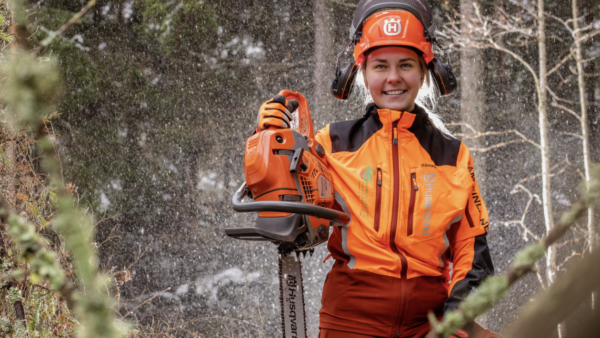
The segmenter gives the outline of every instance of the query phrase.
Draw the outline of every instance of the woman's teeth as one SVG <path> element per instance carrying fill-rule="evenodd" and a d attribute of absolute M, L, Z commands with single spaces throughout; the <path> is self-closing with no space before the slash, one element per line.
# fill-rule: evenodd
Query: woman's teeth
<path fill-rule="evenodd" d="M 390 91 L 384 92 L 385 94 L 390 95 L 394 95 L 401 94 L 407 91 L 405 90 L 399 90 L 395 91 Z"/>

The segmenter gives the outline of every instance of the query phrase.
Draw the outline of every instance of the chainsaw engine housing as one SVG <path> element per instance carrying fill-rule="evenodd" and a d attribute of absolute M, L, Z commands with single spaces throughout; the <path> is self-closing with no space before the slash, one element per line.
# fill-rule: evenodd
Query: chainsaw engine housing
<path fill-rule="evenodd" d="M 255 201 L 282 201 L 311 204 L 327 208 L 333 208 L 334 198 L 330 173 L 323 162 L 314 154 L 316 143 L 312 140 L 291 129 L 264 130 L 247 139 L 245 155 L 245 175 L 246 183 Z M 307 215 L 301 215 L 282 212 L 259 212 L 259 216 L 256 224 L 257 228 L 273 231 L 279 235 L 278 239 L 287 242 L 293 241 L 307 248 L 317 245 L 327 240 L 329 233 L 329 220 Z"/>

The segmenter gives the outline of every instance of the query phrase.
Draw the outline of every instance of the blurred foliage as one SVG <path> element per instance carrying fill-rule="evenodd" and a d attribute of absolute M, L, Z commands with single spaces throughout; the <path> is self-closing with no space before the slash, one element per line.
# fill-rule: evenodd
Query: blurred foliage
<path fill-rule="evenodd" d="M 1 291 L 6 294 L 6 302 L 2 304 L 3 316 L 1 329 L 5 332 L 12 332 L 14 337 L 78 336 L 83 337 L 123 337 L 128 329 L 124 323 L 115 319 L 115 303 L 109 292 L 114 284 L 122 285 L 126 279 L 99 274 L 95 249 L 91 246 L 94 236 L 94 221 L 90 214 L 80 209 L 73 193 L 77 189 L 71 184 L 64 186 L 61 165 L 56 159 L 56 137 L 53 133 L 52 119 L 57 117 L 54 104 L 61 90 L 56 62 L 51 58 L 34 59 L 29 52 L 12 50 L 3 57 L 1 97 L 4 104 L 2 116 L 13 124 L 13 132 L 8 129 L 5 121 L 2 125 L 2 186 L 3 190 L 2 211 L 9 237 L 3 235 L 3 277 L 12 281 L 5 284 Z M 18 320 L 10 311 L 27 314 L 23 320 Z M 36 139 L 29 133 L 22 132 L 24 126 L 27 131 L 35 131 L 40 139 Z M 71 300 L 77 320 L 73 316 L 67 304 Z M 65 280 L 65 269 L 70 278 Z M 10 214 L 8 208 L 15 208 Z"/>
<path fill-rule="evenodd" d="M 11 119 L 14 127 L 35 127 L 39 125 L 42 116 L 51 114 L 55 109 L 55 105 L 58 95 L 61 91 L 59 83 L 59 76 L 55 70 L 57 65 L 55 61 L 51 59 L 42 61 L 33 59 L 28 53 L 19 53 L 14 55 L 9 54 L 2 68 L 2 73 L 6 81 L 3 86 L 2 97 L 2 101 L 9 105 L 14 114 L 6 114 L 5 116 Z M 43 79 L 41 82 L 37 79 Z"/>

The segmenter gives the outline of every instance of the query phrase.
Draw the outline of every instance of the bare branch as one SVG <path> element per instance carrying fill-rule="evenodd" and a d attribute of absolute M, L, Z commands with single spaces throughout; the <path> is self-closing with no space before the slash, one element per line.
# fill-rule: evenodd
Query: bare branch
<path fill-rule="evenodd" d="M 74 24 L 81 18 L 96 4 L 96 0 L 90 0 L 87 5 L 82 8 L 80 12 L 76 14 L 55 32 L 51 32 L 48 37 L 47 37 L 41 42 L 41 46 L 34 50 L 33 55 L 35 57 L 37 56 L 54 41 L 55 38 L 62 35 L 66 30 Z"/>
<path fill-rule="evenodd" d="M 535 146 L 540 150 L 540 145 L 535 142 L 527 137 L 517 130 L 496 131 L 478 132 L 473 128 L 469 125 L 461 122 L 452 122 L 445 125 L 450 126 L 460 126 L 464 125 L 468 128 L 474 132 L 474 135 L 468 135 L 460 133 L 455 134 L 456 136 L 461 137 L 465 139 L 475 139 L 486 136 L 497 135 L 514 134 L 521 138 L 521 140 L 513 140 L 489 147 L 485 148 L 475 148 L 470 150 L 475 151 L 486 151 L 500 147 L 508 144 L 520 142 L 527 142 Z"/>
<path fill-rule="evenodd" d="M 583 42 L 599 34 L 600 34 L 600 29 L 599 29 L 592 31 L 584 35 L 583 35 L 578 39 L 575 41 Z"/>
<path fill-rule="evenodd" d="M 556 101 L 559 101 L 572 104 L 579 104 L 579 102 L 575 101 L 567 100 L 562 98 L 557 95 L 547 86 L 546 87 L 547 90 Z M 600 105 L 600 102 L 591 101 L 587 101 L 586 104 L 591 105 Z"/>
<path fill-rule="evenodd" d="M 582 140 L 583 140 L 583 136 L 579 134 L 568 132 L 560 132 L 559 134 L 567 135 L 576 137 Z"/>
<path fill-rule="evenodd" d="M 559 108 L 575 117 L 581 124 L 581 121 L 582 123 L 581 118 L 576 112 L 565 106 L 561 105 L 555 101 L 551 101 L 551 106 L 558 108 Z"/>
<path fill-rule="evenodd" d="M 558 63 L 550 70 L 547 72 L 547 76 L 551 75 L 551 74 L 559 69 L 562 65 L 573 57 L 573 55 L 572 51 Z"/>
<path fill-rule="evenodd" d="M 171 290 L 172 287 L 169 287 L 157 293 L 156 294 L 140 304 L 136 307 L 121 317 L 124 318 L 125 318 L 132 314 L 139 308 L 145 304 L 151 301 L 165 292 Z"/>

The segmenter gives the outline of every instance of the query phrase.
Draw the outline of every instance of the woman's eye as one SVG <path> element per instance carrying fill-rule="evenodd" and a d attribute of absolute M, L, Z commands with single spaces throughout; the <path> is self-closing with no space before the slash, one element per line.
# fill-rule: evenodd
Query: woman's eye
<path fill-rule="evenodd" d="M 412 66 L 413 65 L 407 63 L 405 64 L 400 65 L 401 68 L 411 68 Z"/>
<path fill-rule="evenodd" d="M 385 65 L 381 64 L 378 64 L 377 66 L 376 64 L 374 68 L 377 69 L 385 69 Z"/>

